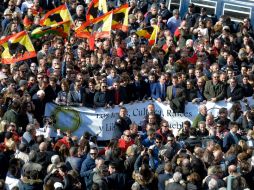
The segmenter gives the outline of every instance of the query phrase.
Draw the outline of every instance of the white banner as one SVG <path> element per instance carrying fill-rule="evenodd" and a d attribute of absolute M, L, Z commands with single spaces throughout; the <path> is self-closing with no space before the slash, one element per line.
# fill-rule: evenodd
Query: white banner
<path fill-rule="evenodd" d="M 116 118 L 119 112 L 119 106 L 115 106 L 114 108 L 106 109 L 102 108 L 94 109 L 90 109 L 83 107 L 74 107 L 58 106 L 52 103 L 47 103 L 45 111 L 45 116 L 54 116 L 56 120 L 55 128 L 59 128 L 63 131 L 67 130 L 71 130 L 73 134 L 79 137 L 83 135 L 83 133 L 87 131 L 93 134 L 98 134 L 98 140 L 109 140 L 113 138 L 114 126 Z M 144 118 L 147 113 L 147 105 L 152 102 L 155 106 L 156 113 L 160 113 L 163 118 L 169 122 L 169 126 L 173 131 L 176 135 L 178 131 L 181 127 L 182 129 L 183 122 L 187 120 L 192 121 L 198 113 L 198 109 L 199 105 L 190 103 L 186 104 L 185 113 L 173 113 L 169 106 L 165 104 L 158 102 L 147 101 L 145 102 L 141 102 L 130 104 L 123 105 L 128 109 L 128 115 L 132 121 L 138 124 L 138 125 L 142 125 Z M 224 107 L 230 109 L 233 103 L 226 103 L 225 101 L 221 101 L 217 103 L 207 102 L 206 105 L 208 109 L 208 112 L 212 112 L 216 117 L 220 108 Z M 248 98 L 249 105 L 254 105 L 254 102 L 252 98 Z M 245 105 L 241 102 L 243 109 Z"/>

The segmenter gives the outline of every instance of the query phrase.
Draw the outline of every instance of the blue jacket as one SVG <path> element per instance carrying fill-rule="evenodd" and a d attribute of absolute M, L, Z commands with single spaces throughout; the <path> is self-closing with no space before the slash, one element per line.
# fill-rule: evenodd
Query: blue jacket
<path fill-rule="evenodd" d="M 151 86 L 151 96 L 153 99 L 157 99 L 159 98 L 163 101 L 165 100 L 166 96 L 166 91 L 167 87 L 165 83 L 164 86 L 164 93 L 161 92 L 161 84 L 158 82 Z"/>
<path fill-rule="evenodd" d="M 92 156 L 88 155 L 86 159 L 83 161 L 80 172 L 80 176 L 83 178 L 86 185 L 87 186 L 89 186 L 90 182 L 91 184 L 92 182 L 91 174 L 96 165 L 95 164 L 95 160 L 90 157 Z"/>

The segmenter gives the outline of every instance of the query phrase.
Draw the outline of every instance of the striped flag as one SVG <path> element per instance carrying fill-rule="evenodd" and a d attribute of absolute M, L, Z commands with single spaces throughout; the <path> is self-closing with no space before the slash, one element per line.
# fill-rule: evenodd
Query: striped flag
<path fill-rule="evenodd" d="M 22 32 L 8 36 L 1 40 L 0 41 L 0 46 L 2 47 L 1 58 L 1 62 L 4 64 L 10 64 L 15 63 L 19 61 L 26 60 L 33 57 L 36 57 L 36 53 L 32 43 L 26 31 L 22 31 Z"/>
<path fill-rule="evenodd" d="M 129 6 L 130 5 L 126 4 L 114 10 L 113 11 L 112 25 L 112 29 L 118 29 L 123 31 L 126 32 L 128 31 L 128 12 Z"/>

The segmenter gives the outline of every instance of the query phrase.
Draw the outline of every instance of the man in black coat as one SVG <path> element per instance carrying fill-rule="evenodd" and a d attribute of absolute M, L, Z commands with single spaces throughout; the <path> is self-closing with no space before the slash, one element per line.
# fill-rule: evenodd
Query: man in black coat
<path fill-rule="evenodd" d="M 129 130 L 130 128 L 130 124 L 132 123 L 130 118 L 127 115 L 127 109 L 125 107 L 121 107 L 119 113 L 119 114 L 115 121 L 115 129 L 116 135 L 115 133 L 114 138 L 121 137 L 121 136 L 125 130 Z"/>
<path fill-rule="evenodd" d="M 235 78 L 231 78 L 229 82 L 229 86 L 228 84 L 226 91 L 227 101 L 229 102 L 233 101 L 232 102 L 238 101 L 242 99 L 244 95 L 243 92 L 243 88 L 239 85 L 237 84 L 237 80 Z"/>
<path fill-rule="evenodd" d="M 111 92 L 107 90 L 107 84 L 103 82 L 100 87 L 101 89 L 100 91 L 95 93 L 94 100 L 94 106 L 99 107 L 110 107 L 113 103 L 112 93 Z"/>
<path fill-rule="evenodd" d="M 125 173 L 121 172 L 120 167 L 121 169 L 121 163 L 117 162 L 111 162 L 109 165 L 109 171 L 110 175 L 105 178 L 106 181 L 108 185 L 109 189 L 116 190 L 116 189 L 125 190 L 130 189 L 130 183 L 129 185 L 127 177 Z"/>

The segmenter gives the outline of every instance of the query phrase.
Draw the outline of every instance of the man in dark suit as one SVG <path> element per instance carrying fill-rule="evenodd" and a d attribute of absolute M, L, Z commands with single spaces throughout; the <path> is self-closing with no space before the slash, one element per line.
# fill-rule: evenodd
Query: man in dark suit
<path fill-rule="evenodd" d="M 206 82 L 205 87 L 204 94 L 205 98 L 209 101 L 216 102 L 224 99 L 225 95 L 225 88 L 224 84 L 220 81 L 219 80 L 219 75 L 217 72 L 212 74 L 212 80 Z"/>
<path fill-rule="evenodd" d="M 241 86 L 239 85 L 238 84 L 236 78 L 231 78 L 229 82 L 229 86 L 228 84 L 226 91 L 227 101 L 229 102 L 233 102 L 238 101 L 242 99 L 244 95 L 243 94 L 243 90 Z"/>
<path fill-rule="evenodd" d="M 139 100 L 139 101 L 144 99 L 148 97 L 149 92 L 147 83 L 143 80 L 142 81 L 142 77 L 140 73 L 139 73 L 134 76 L 134 81 L 132 85 L 133 89 L 133 100 Z"/>
<path fill-rule="evenodd" d="M 166 86 L 165 82 L 166 80 L 166 76 L 163 74 L 162 74 L 159 80 L 159 82 L 154 85 L 153 88 L 152 92 L 154 92 L 151 95 L 152 98 L 160 102 L 165 100 L 166 96 Z"/>
<path fill-rule="evenodd" d="M 75 80 L 74 89 L 75 90 L 70 91 L 68 97 L 68 101 L 70 105 L 79 106 L 83 106 L 84 98 L 84 93 L 81 82 L 80 80 Z"/>
<path fill-rule="evenodd" d="M 231 122 L 230 125 L 230 132 L 224 137 L 223 142 L 223 148 L 224 152 L 228 151 L 228 150 L 231 146 L 231 145 L 235 144 L 239 144 L 238 143 L 240 139 L 240 137 L 237 133 L 237 132 L 239 128 L 238 124 L 235 122 Z"/>
<path fill-rule="evenodd" d="M 89 88 L 85 89 L 84 98 L 84 106 L 86 107 L 93 108 L 94 106 L 94 97 L 96 92 L 95 87 L 95 81 L 93 80 L 89 80 L 88 83 L 88 87 Z"/>
<path fill-rule="evenodd" d="M 166 98 L 169 102 L 170 100 L 170 106 L 174 113 L 184 113 L 185 103 L 186 96 L 185 91 L 183 88 L 178 85 L 178 78 L 177 76 L 173 76 L 172 79 L 172 85 L 168 87 L 167 88 L 166 94 Z"/>

